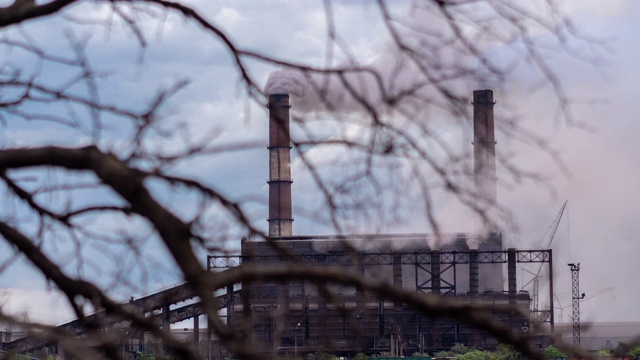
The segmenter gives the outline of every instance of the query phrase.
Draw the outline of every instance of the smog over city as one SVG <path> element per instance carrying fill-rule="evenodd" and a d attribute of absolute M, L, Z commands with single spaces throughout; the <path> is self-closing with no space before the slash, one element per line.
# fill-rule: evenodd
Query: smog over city
<path fill-rule="evenodd" d="M 527 359 L 564 356 L 639 355 L 640 314 L 635 303 L 640 291 L 633 281 L 640 268 L 633 256 L 640 251 L 640 202 L 639 121 L 638 21 L 640 4 L 631 0 L 587 1 L 416 1 L 148 1 L 0 0 L 0 188 L 3 200 L 0 223 L 0 355 L 7 358 L 96 359 L 319 359 L 325 355 L 343 359 L 394 358 L 456 358 L 455 346 L 503 359 L 506 344 Z"/>

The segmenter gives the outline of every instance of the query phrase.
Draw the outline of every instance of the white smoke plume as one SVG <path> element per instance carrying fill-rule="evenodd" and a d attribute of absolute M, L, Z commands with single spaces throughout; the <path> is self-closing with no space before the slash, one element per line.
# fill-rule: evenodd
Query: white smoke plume
<path fill-rule="evenodd" d="M 267 94 L 285 93 L 295 96 L 292 110 L 299 113 L 330 112 L 343 114 L 366 113 L 372 110 L 382 115 L 397 108 L 414 114 L 425 107 L 425 103 L 432 103 L 438 96 L 422 71 L 406 55 L 393 46 L 387 45 L 381 48 L 378 56 L 367 63 L 359 66 L 343 63 L 334 69 L 344 69 L 343 73 L 329 72 L 303 73 L 296 69 L 279 70 L 270 74 L 266 83 L 265 90 Z M 471 93 L 468 91 L 460 93 Z"/>
<path fill-rule="evenodd" d="M 341 113 L 363 112 L 365 108 L 360 101 L 364 101 L 376 111 L 380 111 L 381 99 L 379 86 L 375 83 L 373 76 L 361 73 L 353 73 L 345 74 L 344 80 L 340 79 L 337 75 L 317 73 L 307 77 L 299 71 L 291 70 L 278 70 L 269 75 L 265 88 L 266 94 L 288 94 L 297 97 L 294 101 L 294 111 L 301 113 L 321 112 L 330 111 Z M 361 98 L 357 100 L 342 81 L 346 81 L 349 85 Z"/>
<path fill-rule="evenodd" d="M 307 92 L 307 81 L 304 75 L 299 72 L 288 70 L 279 70 L 270 74 L 265 85 L 265 92 L 270 95 L 273 94 L 290 94 L 299 97 L 303 97 Z"/>

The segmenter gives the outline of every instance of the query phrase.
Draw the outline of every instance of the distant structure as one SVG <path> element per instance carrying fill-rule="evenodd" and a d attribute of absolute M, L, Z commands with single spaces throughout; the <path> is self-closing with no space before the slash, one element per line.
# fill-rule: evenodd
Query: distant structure
<path fill-rule="evenodd" d="M 502 235 L 488 223 L 481 235 L 460 233 L 444 235 L 448 241 L 440 248 L 431 248 L 426 244 L 433 243 L 430 234 L 389 234 L 334 236 L 293 236 L 290 155 L 289 110 L 291 106 L 288 94 L 274 94 L 269 97 L 269 237 L 298 261 L 317 267 L 337 266 L 368 278 L 383 279 L 406 290 L 455 298 L 459 301 L 491 306 L 494 316 L 517 332 L 531 336 L 531 341 L 542 345 L 547 339 L 531 334 L 530 317 L 554 324 L 553 311 L 539 311 L 523 317 L 504 310 L 503 305 L 511 305 L 527 313 L 532 299 L 527 292 L 517 290 L 517 265 L 524 263 L 547 263 L 549 271 L 549 305 L 553 310 L 552 250 L 504 249 Z M 378 354 L 384 352 L 396 356 L 436 352 L 460 343 L 477 348 L 492 349 L 499 345 L 490 335 L 450 319 L 436 318 L 398 301 L 394 302 L 354 287 L 298 281 L 236 283 L 215 295 L 228 324 L 245 336 L 256 350 L 287 355 L 300 355 L 326 349 L 342 356 L 352 356 L 359 352 Z M 203 308 L 185 284 L 130 301 L 129 306 L 167 329 L 172 323 L 193 319 L 193 330 L 183 331 L 183 337 L 210 359 L 222 359 L 230 355 L 209 331 L 203 342 L 198 322 Z M 492 90 L 474 91 L 474 148 L 476 185 L 480 199 L 486 205 L 496 205 L 495 143 Z M 58 326 L 59 330 L 83 336 L 87 322 L 121 337 L 123 355 L 133 358 L 136 351 L 146 351 L 151 346 L 144 330 L 130 327 L 117 318 L 98 313 Z M 242 240 L 240 255 L 211 255 L 207 258 L 209 271 L 221 271 L 246 263 L 256 263 L 266 267 L 291 261 L 267 242 Z M 28 336 L 17 339 L 4 334 L 0 350 L 27 353 L 44 350 L 49 354 L 60 354 L 58 344 L 42 337 Z M 478 248 L 470 248 L 468 243 L 479 244 Z M 507 278 L 503 278 L 505 266 Z"/>
<path fill-rule="evenodd" d="M 526 313 L 532 300 L 527 292 L 517 291 L 516 274 L 518 263 L 542 262 L 551 265 L 551 250 L 529 250 L 503 249 L 502 234 L 486 223 L 482 235 L 456 234 L 445 235 L 450 241 L 439 249 L 432 249 L 426 244 L 431 243 L 429 234 L 392 234 L 336 236 L 294 236 L 292 229 L 289 119 L 288 114 L 290 106 L 288 94 L 274 94 L 269 96 L 270 122 L 269 149 L 269 232 L 271 239 L 298 259 L 315 267 L 334 266 L 365 276 L 385 279 L 396 286 L 412 291 L 454 297 L 460 301 L 494 306 L 494 315 L 523 334 L 529 334 L 529 319 L 498 310 L 503 305 L 517 306 Z M 329 300 L 315 283 L 302 281 L 242 284 L 238 294 L 227 300 L 227 322 L 245 334 L 258 349 L 285 354 L 309 353 L 324 348 L 345 356 L 352 356 L 359 352 L 376 353 L 385 352 L 398 356 L 445 350 L 458 342 L 478 348 L 495 348 L 498 342 L 489 335 L 448 319 L 436 319 L 399 302 L 391 302 L 354 287 L 330 287 L 333 297 Z M 479 200 L 489 209 L 497 204 L 493 96 L 492 90 L 479 90 L 473 92 L 474 122 L 474 175 Z M 208 256 L 210 270 L 221 270 L 240 263 L 258 263 L 265 267 L 286 262 L 285 258 L 266 241 L 242 241 L 240 256 Z M 504 286 L 503 268 L 507 268 L 506 290 Z M 548 311 L 545 321 L 553 322 L 553 315 Z M 472 250 L 467 243 L 481 244 Z"/>
<path fill-rule="evenodd" d="M 474 178 L 477 192 L 480 198 L 480 202 L 486 203 L 491 206 L 497 206 L 497 199 L 495 147 L 496 143 L 495 137 L 494 114 L 493 108 L 495 103 L 493 100 L 493 90 L 477 90 L 473 92 L 473 104 L 474 108 L 473 119 L 474 141 Z"/>
<path fill-rule="evenodd" d="M 292 181 L 290 167 L 290 139 L 289 108 L 291 107 L 288 94 L 275 94 L 269 96 L 269 144 L 268 148 L 269 152 L 269 219 L 268 217 L 269 229 L 268 234 L 275 237 L 292 235 L 292 224 L 293 220 L 292 213 L 291 187 Z"/>

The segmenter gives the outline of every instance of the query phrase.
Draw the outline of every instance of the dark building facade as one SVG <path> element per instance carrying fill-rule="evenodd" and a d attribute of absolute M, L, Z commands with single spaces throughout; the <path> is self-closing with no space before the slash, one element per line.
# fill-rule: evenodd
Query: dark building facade
<path fill-rule="evenodd" d="M 362 352 L 373 354 L 384 352 L 399 356 L 447 350 L 457 342 L 471 347 L 492 349 L 499 345 L 494 338 L 463 323 L 421 312 L 401 302 L 394 302 L 357 288 L 297 280 L 293 281 L 243 284 L 240 292 L 227 307 L 227 321 L 249 338 L 258 349 L 283 353 L 307 353 L 324 349 L 347 356 Z M 242 263 L 258 263 L 263 266 L 300 262 L 315 267 L 338 267 L 341 271 L 354 273 L 369 278 L 388 282 L 407 291 L 444 296 L 460 302 L 480 304 L 491 308 L 495 317 L 523 334 L 529 333 L 529 318 L 504 310 L 507 305 L 517 306 L 524 314 L 528 312 L 531 298 L 527 292 L 518 291 L 515 283 L 516 265 L 521 262 L 546 262 L 548 251 L 503 250 L 501 233 L 491 233 L 482 238 L 478 249 L 470 249 L 466 244 L 472 235 L 458 234 L 451 236 L 448 244 L 436 250 L 428 248 L 426 234 L 396 235 L 359 235 L 339 237 L 290 237 L 272 238 L 281 249 L 276 250 L 266 241 L 242 241 L 242 255 L 237 259 Z M 214 268 L 228 265 L 227 257 L 209 257 L 209 267 Z M 502 290 L 502 270 L 507 267 L 507 291 Z M 500 288 L 495 287 L 496 280 L 485 277 L 497 275 L 496 268 L 500 269 Z M 483 267 L 489 267 L 492 271 L 482 272 Z M 473 244 L 479 239 L 475 235 Z"/>

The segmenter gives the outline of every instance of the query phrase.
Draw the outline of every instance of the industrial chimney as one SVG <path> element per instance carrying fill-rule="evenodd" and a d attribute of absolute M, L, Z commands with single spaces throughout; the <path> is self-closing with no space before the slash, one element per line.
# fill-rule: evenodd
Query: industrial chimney
<path fill-rule="evenodd" d="M 269 99 L 269 156 L 269 216 L 268 220 L 269 226 L 269 237 L 292 236 L 292 212 L 290 158 L 290 138 L 289 111 L 290 107 L 288 94 L 270 94 Z"/>
<path fill-rule="evenodd" d="M 494 114 L 493 109 L 494 103 L 492 90 L 477 90 L 473 92 L 474 122 L 474 178 L 476 191 L 482 201 L 486 201 L 490 207 L 494 207 L 497 203 L 495 147 Z"/>
<path fill-rule="evenodd" d="M 474 120 L 473 124 L 474 130 L 474 178 L 477 196 L 481 204 L 486 204 L 485 210 L 491 219 L 497 204 L 497 184 L 495 150 L 494 111 L 493 90 L 475 90 L 473 94 Z M 502 264 L 485 264 L 479 270 L 478 279 L 483 291 L 501 291 L 504 285 Z M 495 224 L 483 223 L 483 230 L 487 237 L 480 245 L 479 250 L 486 251 L 502 251 L 502 236 L 497 231 Z"/>

